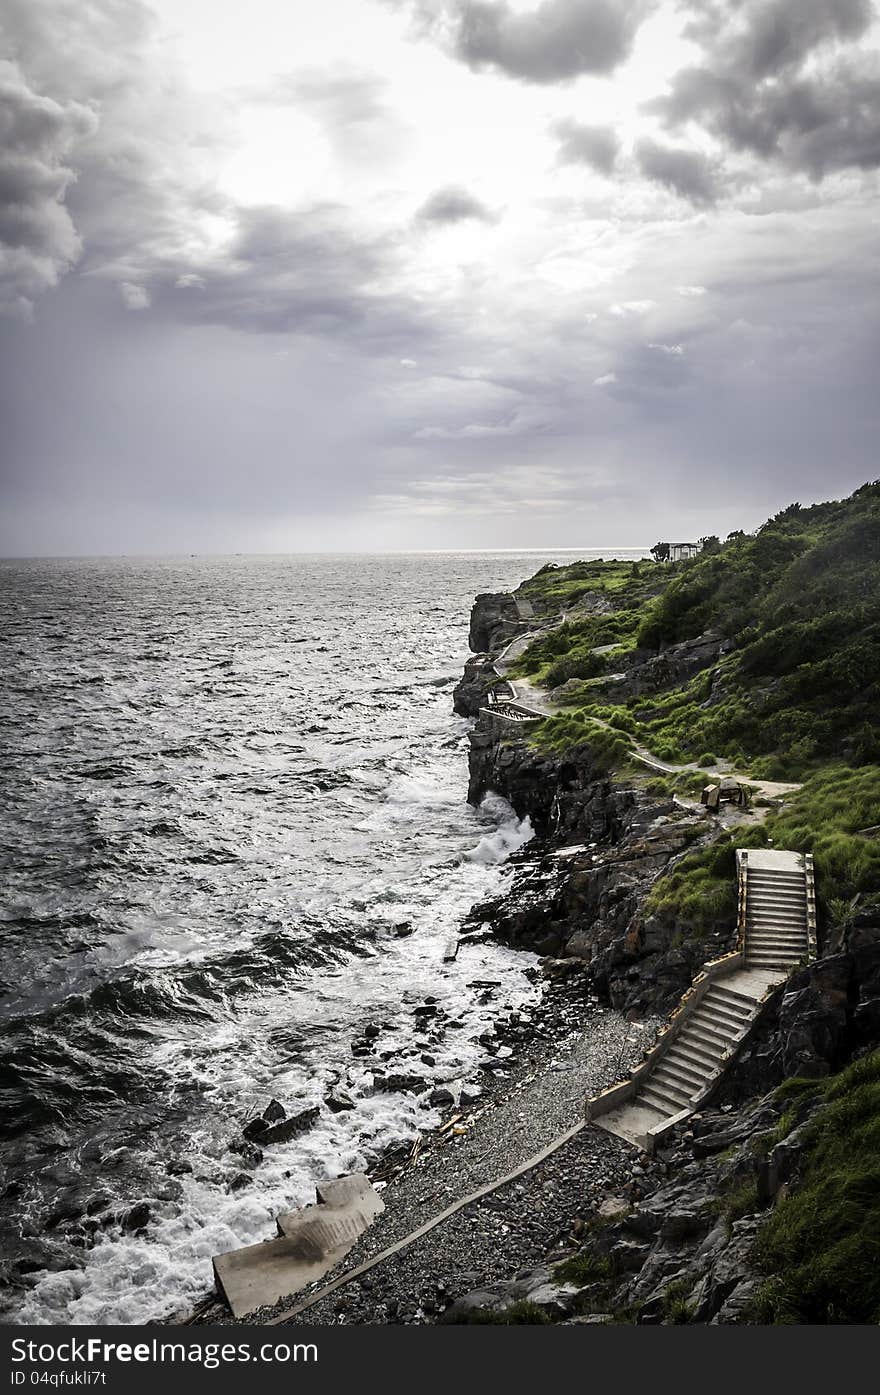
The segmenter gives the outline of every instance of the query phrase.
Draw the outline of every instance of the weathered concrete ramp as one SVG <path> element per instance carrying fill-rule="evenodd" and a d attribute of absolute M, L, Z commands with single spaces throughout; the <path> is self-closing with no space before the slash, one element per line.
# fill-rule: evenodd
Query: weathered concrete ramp
<path fill-rule="evenodd" d="M 277 1217 L 279 1238 L 216 1256 L 213 1261 L 216 1284 L 236 1318 L 240 1318 L 260 1307 L 274 1304 L 281 1298 L 299 1291 L 328 1272 L 346 1255 L 360 1236 L 384 1208 L 384 1204 L 365 1176 L 355 1174 L 320 1184 L 316 1189 L 318 1203 Z"/>

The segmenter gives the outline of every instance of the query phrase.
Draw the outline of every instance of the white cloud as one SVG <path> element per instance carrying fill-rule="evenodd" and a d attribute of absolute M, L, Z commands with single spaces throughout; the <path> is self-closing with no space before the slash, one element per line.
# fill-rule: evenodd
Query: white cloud
<path fill-rule="evenodd" d="M 614 384 L 618 381 L 616 373 L 612 372 L 607 372 L 593 380 L 593 385 L 599 387 Z"/>
<path fill-rule="evenodd" d="M 137 311 L 149 308 L 151 301 L 147 290 L 141 285 L 123 280 L 118 287 L 124 304 L 128 310 Z"/>
<path fill-rule="evenodd" d="M 617 302 L 610 306 L 610 313 L 617 317 L 624 317 L 634 315 L 642 315 L 654 308 L 657 302 L 652 299 L 640 299 Z"/>

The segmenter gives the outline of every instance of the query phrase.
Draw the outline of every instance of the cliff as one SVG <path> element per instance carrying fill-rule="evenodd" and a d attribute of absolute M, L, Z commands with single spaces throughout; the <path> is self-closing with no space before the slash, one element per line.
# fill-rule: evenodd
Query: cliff
<path fill-rule="evenodd" d="M 751 538 L 737 534 L 702 558 L 671 567 L 604 562 L 544 569 L 509 597 L 480 596 L 471 618 L 472 659 L 456 692 L 456 710 L 472 719 L 468 799 L 476 803 L 489 788 L 502 793 L 536 827 L 536 840 L 521 851 L 510 892 L 474 910 L 472 920 L 512 945 L 585 966 L 594 991 L 631 1017 L 672 1010 L 704 962 L 731 949 L 735 937 L 734 854 L 737 847 L 776 845 L 815 853 L 820 898 L 819 959 L 794 973 L 772 996 L 709 1110 L 688 1120 L 589 1225 L 589 1239 L 562 1265 L 460 1299 L 445 1316 L 448 1321 L 826 1322 L 879 1320 L 880 1294 L 870 1253 L 880 1228 L 874 1149 L 880 1135 L 880 775 L 876 732 L 866 714 L 880 692 L 880 487 L 874 483 L 842 502 L 784 511 Z M 731 770 L 752 795 L 747 804 L 709 817 L 697 802 L 700 785 Z M 542 720 L 509 722 L 485 705 L 501 671 L 523 703 L 537 696 Z M 852 1156 L 840 1153 L 842 1119 L 852 1130 Z M 859 1199 L 859 1219 L 840 1194 Z M 848 664 L 859 686 L 840 682 Z"/>

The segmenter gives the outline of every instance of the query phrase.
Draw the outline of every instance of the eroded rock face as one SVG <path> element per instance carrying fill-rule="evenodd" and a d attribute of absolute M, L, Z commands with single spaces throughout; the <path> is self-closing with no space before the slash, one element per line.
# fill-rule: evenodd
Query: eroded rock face
<path fill-rule="evenodd" d="M 469 635 L 469 647 L 475 654 L 484 654 L 489 651 L 499 651 L 517 634 L 529 628 L 528 623 L 521 620 L 519 608 L 512 593 L 496 593 L 481 593 L 476 598 L 471 611 Z"/>
<path fill-rule="evenodd" d="M 493 666 L 491 659 L 484 655 L 479 654 L 466 661 L 463 674 L 453 692 L 453 708 L 457 715 L 465 717 L 476 717 L 481 707 L 486 705 L 488 691 L 498 680 L 498 676 Z"/>
<path fill-rule="evenodd" d="M 588 963 L 597 989 L 613 1005 L 635 1015 L 672 1009 L 705 961 L 734 947 L 735 931 L 733 917 L 719 923 L 712 932 L 688 935 L 687 929 L 646 913 L 645 900 L 655 880 L 706 833 L 706 822 L 634 786 L 621 785 L 595 766 L 587 746 L 560 758 L 537 751 L 511 727 L 481 715 L 471 735 L 469 800 L 475 804 L 491 788 L 508 799 L 520 817 L 529 816 L 541 840 L 522 851 L 529 865 L 519 868 L 512 888 L 501 898 L 476 908 L 473 918 L 490 922 L 496 935 L 506 943 L 545 955 L 575 957 Z"/>
<path fill-rule="evenodd" d="M 628 672 L 614 684 L 614 698 L 618 701 L 626 697 L 652 694 L 672 686 L 678 686 L 705 669 L 713 667 L 723 655 L 731 651 L 735 645 L 728 638 L 715 631 L 708 631 L 698 637 L 669 646 L 657 655 L 644 651 L 635 651 Z"/>

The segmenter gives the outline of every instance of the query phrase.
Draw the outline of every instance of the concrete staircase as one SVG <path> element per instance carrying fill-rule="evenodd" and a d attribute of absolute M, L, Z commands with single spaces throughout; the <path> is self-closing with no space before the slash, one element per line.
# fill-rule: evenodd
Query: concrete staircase
<path fill-rule="evenodd" d="M 776 975 L 745 970 L 719 982 L 713 982 L 636 1095 L 637 1102 L 654 1110 L 663 1117 L 674 1115 L 688 1108 L 693 1097 L 702 1095 L 723 1067 L 724 1060 L 755 1014 L 757 1005 L 776 981 Z"/>
<path fill-rule="evenodd" d="M 738 950 L 707 965 L 687 993 L 660 1039 L 632 1076 L 586 1104 L 587 1119 L 649 1151 L 671 1126 L 706 1102 L 753 1025 L 763 1000 L 798 964 L 815 955 L 815 910 L 812 858 L 791 852 L 761 849 L 738 851 Z"/>
<path fill-rule="evenodd" d="M 772 862 L 773 856 L 762 851 L 750 852 L 747 857 L 745 946 L 747 963 L 753 967 L 788 971 L 809 956 L 810 938 L 808 919 L 811 885 L 806 866 L 790 866 L 787 859 L 783 862 Z M 784 858 L 786 854 L 776 854 L 776 858 Z"/>

